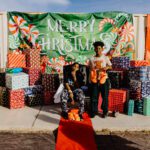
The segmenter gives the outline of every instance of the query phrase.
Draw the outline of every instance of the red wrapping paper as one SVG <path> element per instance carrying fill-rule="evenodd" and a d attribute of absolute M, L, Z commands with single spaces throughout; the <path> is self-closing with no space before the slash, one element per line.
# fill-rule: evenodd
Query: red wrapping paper
<path fill-rule="evenodd" d="M 24 73 L 25 71 L 28 75 L 29 73 L 29 84 L 30 86 L 34 85 L 38 85 L 41 84 L 41 70 L 38 68 L 24 68 Z"/>
<path fill-rule="evenodd" d="M 40 68 L 40 51 L 36 49 L 29 49 L 25 51 L 26 55 L 26 59 L 27 67 L 36 68 Z"/>
<path fill-rule="evenodd" d="M 8 90 L 9 98 L 9 108 L 12 109 L 23 108 L 25 106 L 25 102 L 24 101 L 25 95 L 24 90 L 20 89 L 18 90 Z"/>
<path fill-rule="evenodd" d="M 133 67 L 145 66 L 149 66 L 150 64 L 149 65 L 148 61 L 144 60 L 131 60 L 130 62 L 130 66 Z"/>
<path fill-rule="evenodd" d="M 44 91 L 44 104 L 47 105 L 54 104 L 54 96 L 55 92 Z"/>
<path fill-rule="evenodd" d="M 124 105 L 126 101 L 126 97 L 127 93 L 126 92 L 128 91 L 124 90 L 111 89 L 109 92 L 109 95 L 108 99 L 109 103 L 108 108 L 110 111 L 118 111 L 122 113 L 124 112 Z"/>

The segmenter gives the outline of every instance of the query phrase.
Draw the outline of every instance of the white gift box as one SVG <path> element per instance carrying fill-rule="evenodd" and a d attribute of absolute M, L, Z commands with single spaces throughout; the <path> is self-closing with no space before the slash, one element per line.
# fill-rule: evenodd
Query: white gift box
<path fill-rule="evenodd" d="M 22 73 L 10 74 L 6 74 L 6 87 L 10 89 L 15 89 L 13 90 L 18 89 L 25 88 L 29 86 L 29 75 L 25 73 L 21 72 Z"/>

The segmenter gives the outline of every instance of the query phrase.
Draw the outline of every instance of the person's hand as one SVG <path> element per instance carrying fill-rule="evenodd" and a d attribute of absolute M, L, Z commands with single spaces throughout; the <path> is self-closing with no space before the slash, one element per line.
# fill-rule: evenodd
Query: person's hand
<path fill-rule="evenodd" d="M 72 105 L 75 105 L 75 101 L 73 99 L 71 102 Z"/>
<path fill-rule="evenodd" d="M 105 67 L 101 69 L 103 70 L 101 71 L 107 71 L 107 67 Z"/>

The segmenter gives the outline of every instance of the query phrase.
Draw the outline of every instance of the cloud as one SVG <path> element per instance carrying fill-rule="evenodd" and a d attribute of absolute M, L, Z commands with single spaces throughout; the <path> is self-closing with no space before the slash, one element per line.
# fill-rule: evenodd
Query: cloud
<path fill-rule="evenodd" d="M 65 6 L 70 4 L 70 1 L 68 0 L 27 0 L 30 4 L 30 2 L 33 3 L 42 5 L 47 4 L 45 5 L 49 4 L 53 4 L 51 5 L 55 4 L 60 5 L 64 5 Z"/>
<path fill-rule="evenodd" d="M 64 9 L 70 5 L 70 0 L 1 0 L 0 11 L 31 11 L 29 12 L 34 11 L 47 11 L 52 10 L 53 12 L 56 8 L 56 10 L 60 8 L 60 10 Z"/>

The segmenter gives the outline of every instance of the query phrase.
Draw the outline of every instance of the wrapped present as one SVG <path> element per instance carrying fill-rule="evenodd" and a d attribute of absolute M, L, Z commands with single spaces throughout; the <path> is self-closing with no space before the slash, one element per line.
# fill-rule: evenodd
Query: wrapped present
<path fill-rule="evenodd" d="M 26 59 L 27 67 L 34 68 L 40 68 L 40 51 L 36 49 L 29 49 L 25 51 L 26 55 Z"/>
<path fill-rule="evenodd" d="M 22 73 L 12 74 L 6 74 L 6 87 L 10 89 L 18 89 L 25 88 L 29 86 L 29 78 L 28 74 L 21 72 Z"/>
<path fill-rule="evenodd" d="M 29 84 L 30 86 L 37 85 L 41 84 L 41 73 L 40 69 L 36 68 L 24 68 L 24 72 L 28 73 L 29 75 Z"/>
<path fill-rule="evenodd" d="M 109 80 L 110 78 L 111 88 L 121 88 L 122 87 L 123 79 L 124 79 L 123 75 L 123 71 L 115 71 L 112 70 L 107 72 L 108 74 Z"/>
<path fill-rule="evenodd" d="M 54 104 L 54 98 L 55 92 L 44 91 L 44 104 L 47 105 Z"/>
<path fill-rule="evenodd" d="M 128 116 L 132 116 L 134 111 L 134 100 L 129 100 L 128 103 L 127 114 Z"/>
<path fill-rule="evenodd" d="M 142 86 L 142 82 L 137 80 L 130 80 L 130 84 L 129 82 L 130 86 L 130 89 L 129 87 L 130 93 L 130 98 L 136 100 L 140 100 L 142 96 L 141 93 L 142 88 L 141 90 Z"/>
<path fill-rule="evenodd" d="M 6 73 L 19 73 L 23 71 L 23 69 L 21 68 L 7 68 L 6 71 Z"/>
<path fill-rule="evenodd" d="M 31 107 L 32 106 L 38 106 L 43 104 L 43 95 L 41 94 L 30 94 L 32 95 L 28 95 L 27 98 L 27 105 Z"/>
<path fill-rule="evenodd" d="M 126 100 L 126 90 L 111 89 L 109 92 L 108 103 L 109 101 L 109 103 L 108 107 L 110 111 L 118 111 L 122 113 L 123 111 L 124 113 L 124 107 Z"/>
<path fill-rule="evenodd" d="M 26 67 L 26 58 L 25 54 L 19 54 L 13 53 L 9 53 L 7 56 L 7 61 L 8 59 L 7 66 L 9 68 L 14 68 L 19 67 L 23 68 Z"/>
<path fill-rule="evenodd" d="M 143 99 L 143 114 L 146 116 L 150 116 L 150 97 L 147 97 Z"/>
<path fill-rule="evenodd" d="M 5 87 L 0 87 L 0 105 L 4 106 L 8 106 L 8 96 L 7 91 Z"/>
<path fill-rule="evenodd" d="M 35 86 L 30 86 L 26 88 L 24 88 L 25 94 L 26 95 L 39 94 L 43 93 L 43 86 L 41 85 L 33 85 Z"/>
<path fill-rule="evenodd" d="M 142 80 L 140 81 L 148 80 L 148 67 L 147 66 L 144 66 L 140 67 L 130 67 L 129 69 L 129 73 L 128 74 L 130 79 L 137 80 Z"/>
<path fill-rule="evenodd" d="M 38 94 L 42 95 L 43 93 L 43 87 L 40 85 L 33 85 L 35 86 L 30 86 L 26 88 L 24 88 L 25 94 L 25 99 L 26 101 L 29 95 L 34 95 Z"/>
<path fill-rule="evenodd" d="M 24 90 L 22 89 L 18 89 L 20 90 L 8 90 L 8 94 L 9 108 L 12 109 L 23 108 L 25 106 L 24 95 L 25 97 Z"/>
<path fill-rule="evenodd" d="M 140 99 L 145 97 L 150 96 L 150 81 L 149 80 L 145 81 L 131 80 L 130 83 L 130 98 L 140 100 Z"/>
<path fill-rule="evenodd" d="M 55 92 L 58 88 L 60 84 L 59 79 L 59 75 L 57 74 L 43 74 L 42 77 L 42 84 L 45 92 L 46 91 Z"/>
<path fill-rule="evenodd" d="M 6 85 L 6 78 L 5 80 L 6 73 L 4 72 L 0 72 L 0 86 L 5 87 Z"/>
<path fill-rule="evenodd" d="M 131 60 L 130 62 L 130 66 L 133 67 L 145 66 L 149 66 L 149 62 L 145 60 Z"/>
<path fill-rule="evenodd" d="M 127 68 L 125 69 L 129 68 L 130 64 L 130 58 L 125 56 L 120 56 L 122 57 L 113 57 L 112 60 L 112 68 Z"/>
<path fill-rule="evenodd" d="M 150 79 L 150 66 L 148 66 L 147 69 L 147 77 L 149 81 Z"/>
<path fill-rule="evenodd" d="M 141 81 L 141 94 L 142 98 L 150 96 L 150 81 Z"/>
<path fill-rule="evenodd" d="M 134 107 L 134 112 L 136 113 L 143 114 L 143 100 L 135 100 L 134 103 L 135 104 Z"/>
<path fill-rule="evenodd" d="M 122 84 L 121 82 L 121 88 L 129 88 L 129 80 L 130 82 L 128 75 L 129 70 L 128 69 L 120 68 L 116 68 L 111 71 L 120 71 L 122 77 L 121 80 Z"/>

